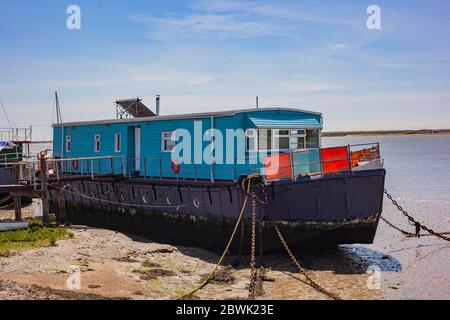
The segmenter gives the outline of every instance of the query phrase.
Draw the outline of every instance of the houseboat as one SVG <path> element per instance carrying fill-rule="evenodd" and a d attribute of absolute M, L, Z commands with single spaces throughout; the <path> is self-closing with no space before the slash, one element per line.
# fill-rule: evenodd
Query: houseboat
<path fill-rule="evenodd" d="M 61 202 L 55 200 L 63 194 L 67 219 L 73 223 L 108 228 L 182 246 L 196 246 L 218 251 L 223 250 L 240 214 L 246 193 L 241 184 L 247 177 L 252 176 L 251 192 L 257 199 L 257 220 L 264 251 L 277 250 L 280 246 L 273 225 L 277 223 L 291 247 L 320 246 L 356 243 L 372 243 L 382 211 L 385 172 L 378 144 L 322 148 L 321 141 L 323 118 L 320 113 L 292 108 L 264 108 L 171 115 L 159 115 L 159 98 L 155 114 L 138 99 L 116 101 L 117 118 L 110 120 L 76 122 L 53 124 L 54 138 L 53 151 L 55 167 L 50 178 L 51 206 L 57 210 Z M 241 242 L 245 251 L 249 243 L 252 206 L 250 200 L 244 211 L 244 232 L 241 240 L 236 239 L 230 248 L 236 252 Z"/>
<path fill-rule="evenodd" d="M 29 147 L 32 139 L 32 130 L 31 126 L 26 128 L 6 128 L 4 129 L 0 128 L 0 185 L 10 185 L 16 183 L 19 177 L 19 167 L 14 165 L 23 161 L 25 158 L 29 157 L 30 151 Z M 0 193 L 0 208 L 3 200 L 9 193 Z"/>

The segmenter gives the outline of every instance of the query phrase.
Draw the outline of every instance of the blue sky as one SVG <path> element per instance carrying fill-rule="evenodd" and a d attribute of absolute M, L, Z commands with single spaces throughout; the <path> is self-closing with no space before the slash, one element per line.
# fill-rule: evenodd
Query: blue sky
<path fill-rule="evenodd" d="M 323 112 L 326 130 L 352 130 L 450 128 L 450 2 L 445 0 L 382 1 L 375 0 L 313 1 L 251 1 L 230 0 L 155 1 L 41 0 L 0 0 L 0 96 L 14 125 L 34 125 L 37 138 L 50 138 L 54 90 L 59 91 L 64 121 L 114 118 L 113 100 L 138 96 L 149 106 L 153 107 L 155 94 L 162 94 L 162 114 L 187 113 L 253 107 L 258 94 L 262 106 L 295 107 Z M 67 30 L 66 25 L 66 7 L 76 3 L 81 9 L 81 30 Z M 382 30 L 367 30 L 367 6 L 375 4 L 381 8 Z M 0 127 L 8 126 L 3 114 L 0 119 Z"/>

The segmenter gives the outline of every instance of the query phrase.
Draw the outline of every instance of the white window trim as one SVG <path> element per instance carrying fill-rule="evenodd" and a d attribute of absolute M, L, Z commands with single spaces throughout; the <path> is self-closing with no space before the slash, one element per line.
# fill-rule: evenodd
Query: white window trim
<path fill-rule="evenodd" d="M 176 138 L 175 131 L 163 131 L 161 137 L 161 152 L 166 153 L 172 153 L 176 150 L 175 149 L 174 147 L 172 150 L 166 150 L 165 147 L 165 141 L 169 139 L 167 137 L 166 139 L 166 134 L 171 134 L 170 140 L 176 142 Z"/>
<path fill-rule="evenodd" d="M 121 153 L 122 145 L 122 134 L 118 132 L 116 132 L 114 138 L 115 140 L 114 145 L 115 153 Z"/>
<path fill-rule="evenodd" d="M 65 150 L 66 153 L 70 153 L 71 151 L 72 146 L 72 142 L 71 135 L 66 135 Z"/>
<path fill-rule="evenodd" d="M 94 152 L 96 153 L 100 153 L 101 151 L 101 135 L 99 134 L 95 134 L 94 137 Z M 97 147 L 97 140 L 98 142 L 98 150 Z"/>

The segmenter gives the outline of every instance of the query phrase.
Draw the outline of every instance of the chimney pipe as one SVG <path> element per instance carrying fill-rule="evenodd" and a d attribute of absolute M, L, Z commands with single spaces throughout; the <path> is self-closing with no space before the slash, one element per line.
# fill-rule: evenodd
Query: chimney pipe
<path fill-rule="evenodd" d="M 156 98 L 156 115 L 159 116 L 160 116 L 160 95 L 157 95 Z"/>

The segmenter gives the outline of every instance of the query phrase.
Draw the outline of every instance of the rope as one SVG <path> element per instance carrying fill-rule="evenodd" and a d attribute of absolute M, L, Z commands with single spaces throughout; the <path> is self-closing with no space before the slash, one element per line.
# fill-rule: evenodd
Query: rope
<path fill-rule="evenodd" d="M 245 197 L 239 216 L 233 231 L 227 244 L 219 260 L 213 269 L 205 280 L 198 286 L 190 291 L 183 294 L 176 298 L 177 301 L 184 298 L 190 296 L 200 290 L 207 285 L 212 278 L 219 267 L 222 263 L 229 249 L 237 231 L 243 217 L 244 213 L 247 203 L 249 195 L 251 184 L 251 179 L 255 178 L 258 175 L 251 175 L 244 179 L 242 183 L 243 188 L 245 181 L 248 181 L 248 185 L 246 191 L 247 191 Z"/>

